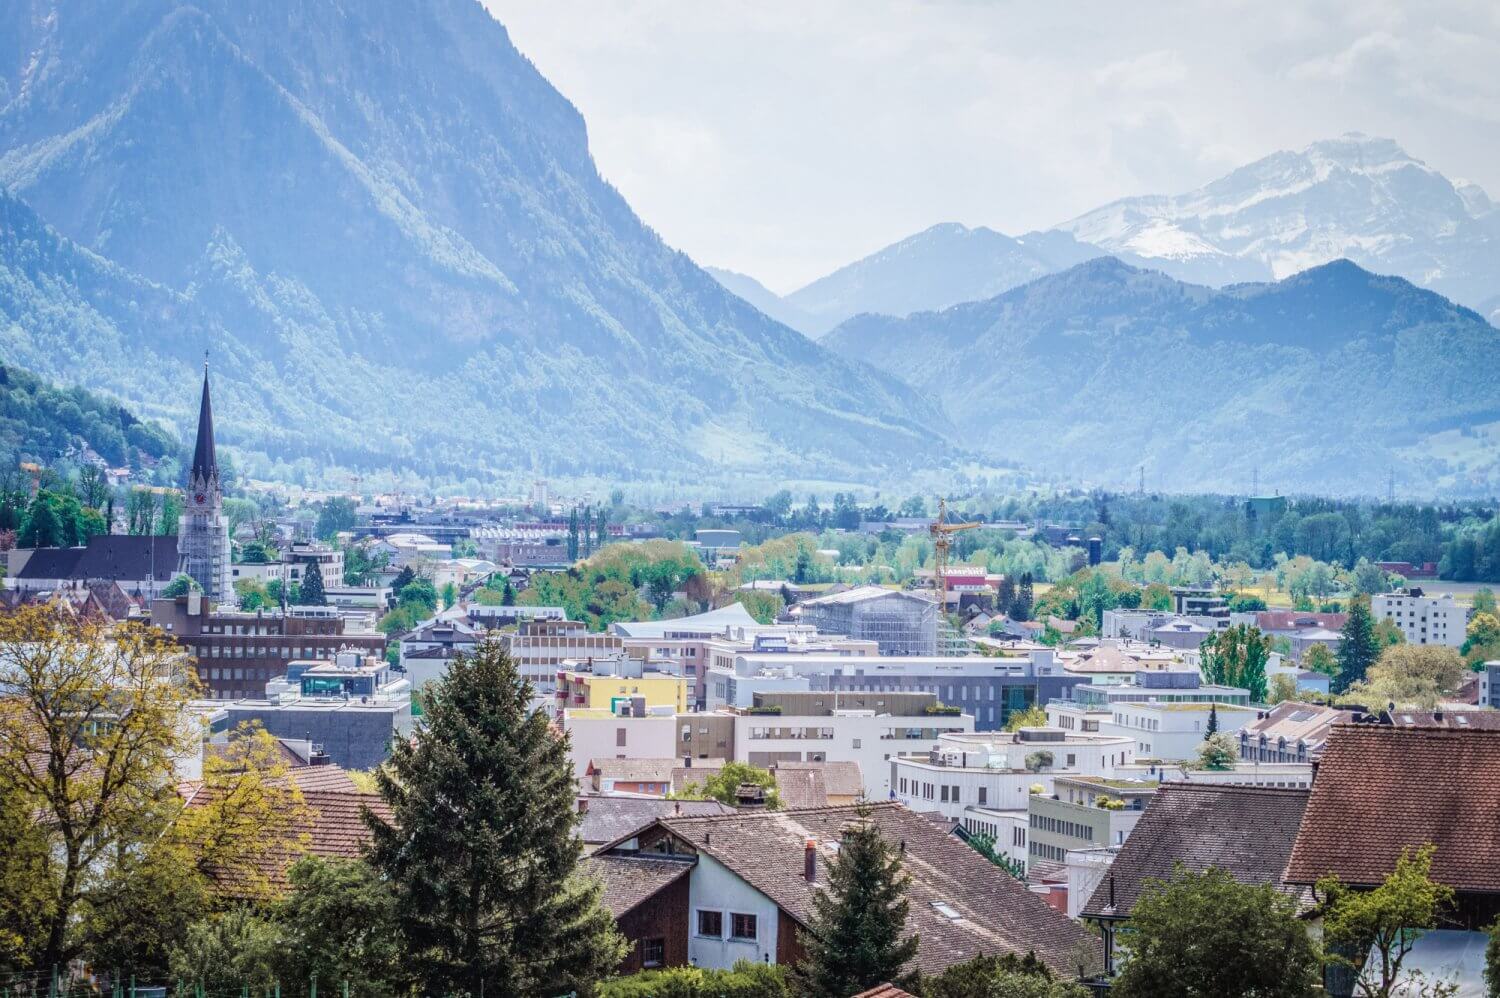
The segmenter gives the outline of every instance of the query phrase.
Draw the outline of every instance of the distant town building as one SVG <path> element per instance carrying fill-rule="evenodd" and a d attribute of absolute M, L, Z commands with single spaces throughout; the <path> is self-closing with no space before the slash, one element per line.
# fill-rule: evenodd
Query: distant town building
<path fill-rule="evenodd" d="M 195 658 L 199 680 L 211 699 L 233 699 L 263 696 L 267 682 L 286 674 L 289 663 L 299 660 L 332 660 L 340 650 L 352 650 L 363 655 L 384 656 L 386 640 L 380 633 L 345 633 L 345 622 L 334 608 L 296 608 L 286 613 L 278 611 L 241 612 L 216 610 L 206 597 L 193 593 L 173 599 L 157 599 L 151 603 L 151 623 L 167 632 Z"/>
<path fill-rule="evenodd" d="M 1409 643 L 1421 645 L 1442 645 L 1458 648 L 1466 641 L 1467 612 L 1454 599 L 1451 594 L 1429 596 L 1420 588 L 1413 587 L 1389 593 L 1373 595 L 1371 599 L 1371 611 L 1376 620 L 1384 619 L 1392 621 L 1401 631 Z"/>
<path fill-rule="evenodd" d="M 889 590 L 878 586 L 861 586 L 835 594 L 803 600 L 792 611 L 800 621 L 814 625 L 819 633 L 844 635 L 851 638 L 876 641 L 881 655 L 931 656 L 938 654 L 938 610 L 936 600 L 913 592 Z"/>
<path fill-rule="evenodd" d="M 231 553 L 227 518 L 224 512 L 220 475 L 217 465 L 208 372 L 205 364 L 195 448 L 178 528 L 179 569 L 194 579 L 209 600 L 224 605 L 235 605 L 237 601 L 231 583 Z"/>

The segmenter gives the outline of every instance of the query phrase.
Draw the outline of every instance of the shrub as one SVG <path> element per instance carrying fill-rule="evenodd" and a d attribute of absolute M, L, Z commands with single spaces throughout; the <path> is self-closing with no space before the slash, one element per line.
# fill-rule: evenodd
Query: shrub
<path fill-rule="evenodd" d="M 709 970 L 693 967 L 680 967 L 646 971 L 605 982 L 598 987 L 598 998 L 790 998 L 783 966 L 739 961 L 729 970 Z"/>

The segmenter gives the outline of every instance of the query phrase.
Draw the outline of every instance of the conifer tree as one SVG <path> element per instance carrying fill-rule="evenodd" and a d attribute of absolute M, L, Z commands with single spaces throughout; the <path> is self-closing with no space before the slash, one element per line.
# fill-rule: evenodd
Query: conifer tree
<path fill-rule="evenodd" d="M 604 508 L 601 506 L 597 513 L 595 526 L 596 528 L 596 549 L 601 549 L 606 545 L 608 538 L 608 523 L 606 514 Z"/>
<path fill-rule="evenodd" d="M 567 558 L 570 563 L 578 559 L 580 550 L 578 510 L 574 506 L 570 512 L 568 524 L 567 545 Z"/>
<path fill-rule="evenodd" d="M 1019 621 L 1029 620 L 1034 607 L 1033 578 L 1030 572 L 1022 573 L 1011 615 L 1012 619 Z"/>
<path fill-rule="evenodd" d="M 911 978 L 908 967 L 918 951 L 918 937 L 906 935 L 908 877 L 903 871 L 900 857 L 866 812 L 858 823 L 846 830 L 836 857 L 829 865 L 827 889 L 814 893 L 810 931 L 802 936 L 807 955 L 792 972 L 797 993 L 812 998 L 845 998 L 885 982 L 901 983 Z"/>
<path fill-rule="evenodd" d="M 1211 737 L 1218 732 L 1219 726 L 1216 707 L 1216 703 L 1211 703 L 1209 716 L 1206 727 L 1206 737 Z"/>
<path fill-rule="evenodd" d="M 389 764 L 376 772 L 379 789 L 391 807 L 392 823 L 366 813 L 373 835 L 371 861 L 395 890 L 398 933 L 422 995 L 553 995 L 589 987 L 616 967 L 626 948 L 608 913 L 600 905 L 601 887 L 580 874 L 574 780 L 565 737 L 553 731 L 544 712 L 530 710 L 531 690 L 500 643 L 486 640 L 472 654 L 456 656 L 446 676 L 424 687 L 423 721 L 411 739 L 396 739 Z"/>
<path fill-rule="evenodd" d="M 311 561 L 308 566 L 300 588 L 301 596 L 300 604 L 309 606 L 326 606 L 327 602 L 321 570 L 317 561 Z"/>
<path fill-rule="evenodd" d="M 1376 637 L 1369 596 L 1359 595 L 1351 600 L 1337 655 L 1338 671 L 1332 682 L 1332 692 L 1341 693 L 1349 688 L 1353 683 L 1363 681 L 1369 668 L 1379 656 L 1380 651 Z"/>

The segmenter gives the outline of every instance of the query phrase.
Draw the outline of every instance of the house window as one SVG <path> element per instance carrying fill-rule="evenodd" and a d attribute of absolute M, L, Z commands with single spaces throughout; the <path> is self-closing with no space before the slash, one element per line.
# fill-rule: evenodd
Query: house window
<path fill-rule="evenodd" d="M 987 787 L 981 786 L 977 788 L 978 800 L 978 804 L 983 805 L 987 804 Z"/>
<path fill-rule="evenodd" d="M 722 918 L 722 912 L 710 910 L 699 910 L 697 914 L 697 935 L 701 937 L 716 938 L 722 938 L 723 933 Z"/>
<path fill-rule="evenodd" d="M 641 941 L 642 959 L 642 966 L 647 968 L 660 967 L 665 963 L 665 941 L 663 937 L 646 938 Z"/>
<path fill-rule="evenodd" d="M 616 737 L 616 743 L 617 747 L 621 747 L 626 746 L 627 728 L 621 727 L 617 728 Z"/>
<path fill-rule="evenodd" d="M 731 938 L 735 940 L 743 940 L 754 941 L 757 937 L 757 918 L 756 914 L 732 913 L 731 918 Z"/>

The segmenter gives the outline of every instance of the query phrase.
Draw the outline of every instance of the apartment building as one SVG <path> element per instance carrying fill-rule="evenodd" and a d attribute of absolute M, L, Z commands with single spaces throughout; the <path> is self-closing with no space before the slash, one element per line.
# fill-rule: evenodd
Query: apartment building
<path fill-rule="evenodd" d="M 1449 594 L 1429 596 L 1420 588 L 1413 587 L 1371 597 L 1371 612 L 1376 620 L 1386 619 L 1392 621 L 1411 644 L 1426 645 L 1442 645 L 1458 648 L 1466 641 L 1467 611 Z"/>
<path fill-rule="evenodd" d="M 624 649 L 622 638 L 618 634 L 589 632 L 584 622 L 552 619 L 522 620 L 516 633 L 502 635 L 509 653 L 523 677 L 540 693 L 552 694 L 557 690 L 557 673 L 571 663 L 588 662 L 594 659 L 612 659 L 622 654 Z"/>

